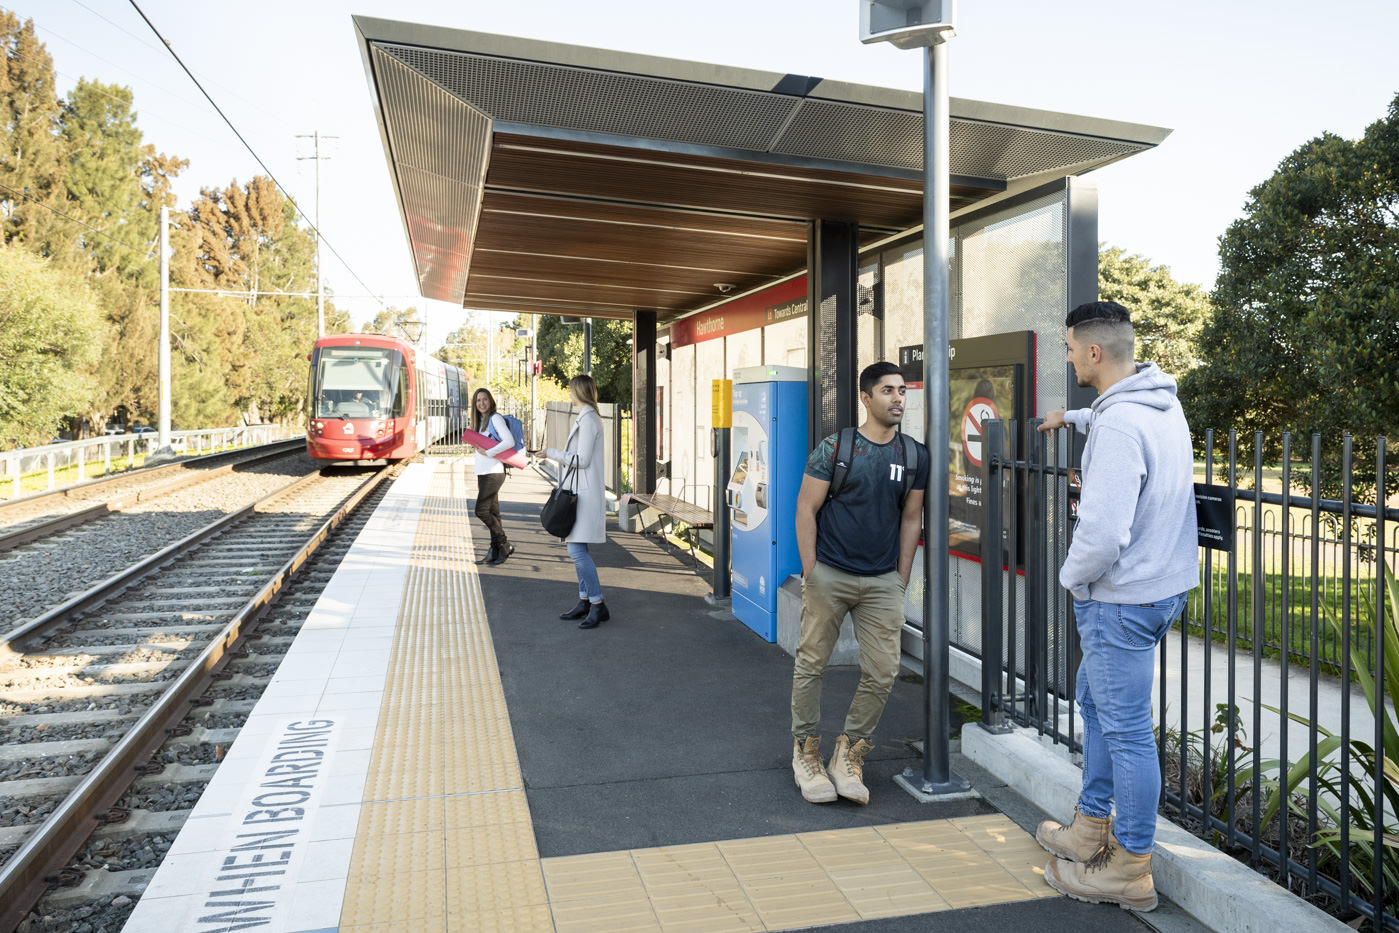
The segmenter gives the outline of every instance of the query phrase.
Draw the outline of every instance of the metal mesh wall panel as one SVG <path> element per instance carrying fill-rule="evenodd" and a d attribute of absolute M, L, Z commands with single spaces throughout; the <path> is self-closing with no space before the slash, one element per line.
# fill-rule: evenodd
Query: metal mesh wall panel
<path fill-rule="evenodd" d="M 839 369 L 837 363 L 839 336 L 836 311 L 837 297 L 831 296 L 821 301 L 817 309 L 817 342 L 816 355 L 818 368 L 818 420 L 815 439 L 819 440 L 841 428 L 838 400 L 838 381 Z"/>
<path fill-rule="evenodd" d="M 800 99 L 788 96 L 626 74 L 387 44 L 383 47 L 398 59 L 497 120 L 735 148 L 765 151 Z M 530 88 L 530 94 L 520 94 L 520 88 Z"/>

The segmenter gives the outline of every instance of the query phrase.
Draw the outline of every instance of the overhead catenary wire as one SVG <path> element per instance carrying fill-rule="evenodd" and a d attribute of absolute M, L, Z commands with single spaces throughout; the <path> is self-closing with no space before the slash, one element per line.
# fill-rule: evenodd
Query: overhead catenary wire
<path fill-rule="evenodd" d="M 142 246 L 133 245 L 98 228 L 80 219 L 76 218 L 41 201 L 24 191 L 0 182 L 0 187 L 5 189 L 56 215 L 65 220 L 83 227 L 100 236 L 133 250 L 140 252 L 144 251 L 149 257 L 153 248 L 153 243 Z"/>
<path fill-rule="evenodd" d="M 330 251 L 355 280 L 383 306 L 383 300 L 374 295 L 371 289 L 323 235 L 295 198 L 291 197 L 289 191 L 276 177 L 230 119 L 223 111 L 164 37 L 135 0 L 128 1 L 223 121 L 247 150 L 277 188 L 290 199 L 296 211 Z"/>

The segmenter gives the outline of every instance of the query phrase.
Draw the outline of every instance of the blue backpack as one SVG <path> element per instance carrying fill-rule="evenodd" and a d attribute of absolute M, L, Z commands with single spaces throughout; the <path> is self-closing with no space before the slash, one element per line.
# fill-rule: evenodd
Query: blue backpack
<path fill-rule="evenodd" d="M 524 433 L 524 428 L 521 422 L 516 416 L 502 412 L 496 412 L 506 420 L 508 429 L 512 435 L 514 441 L 512 449 L 516 451 L 523 450 L 525 446 Z M 493 419 L 487 423 L 486 434 L 498 441 L 502 440 L 493 432 Z"/>

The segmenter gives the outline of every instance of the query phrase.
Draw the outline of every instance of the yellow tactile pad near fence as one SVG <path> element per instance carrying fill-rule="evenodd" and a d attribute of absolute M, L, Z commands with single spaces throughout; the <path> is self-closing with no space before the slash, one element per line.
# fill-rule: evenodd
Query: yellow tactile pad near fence
<path fill-rule="evenodd" d="M 434 472 L 415 540 L 340 921 L 344 933 L 412 930 L 422 933 L 686 931 L 774 931 L 1052 896 L 1041 875 L 1047 854 L 1022 830 L 1000 814 L 659 848 L 539 859 L 472 553 L 468 506 L 470 477 L 458 462 L 431 461 Z"/>

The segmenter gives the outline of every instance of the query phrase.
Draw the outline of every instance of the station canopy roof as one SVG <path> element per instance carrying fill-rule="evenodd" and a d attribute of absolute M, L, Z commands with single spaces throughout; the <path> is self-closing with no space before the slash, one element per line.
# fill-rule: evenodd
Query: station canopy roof
<path fill-rule="evenodd" d="M 922 95 L 918 93 L 355 16 L 354 20 L 390 169 L 423 296 L 474 309 L 628 319 L 636 309 L 655 310 L 661 324 L 804 270 L 807 262 L 807 229 L 810 219 L 858 223 L 863 244 L 918 226 L 922 219 Z M 1061 177 L 1096 169 L 1160 143 L 1169 129 L 953 98 L 951 102 L 951 215 L 993 203 Z"/>

